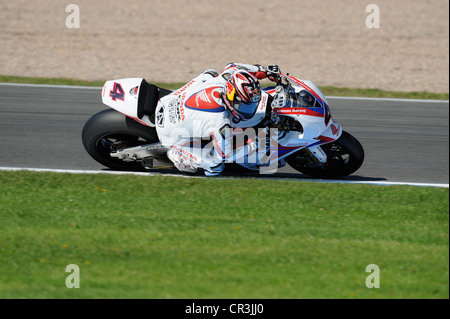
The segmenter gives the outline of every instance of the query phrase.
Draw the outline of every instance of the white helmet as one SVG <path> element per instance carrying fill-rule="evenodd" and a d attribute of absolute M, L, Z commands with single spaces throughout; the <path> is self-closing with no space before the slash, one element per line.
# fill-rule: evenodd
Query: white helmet
<path fill-rule="evenodd" d="M 261 99 L 261 87 L 257 78 L 247 71 L 239 70 L 234 73 L 229 79 L 226 84 L 226 92 L 224 92 L 223 97 L 224 102 L 230 111 L 237 119 L 245 121 L 250 119 L 256 112 L 259 102 Z"/>

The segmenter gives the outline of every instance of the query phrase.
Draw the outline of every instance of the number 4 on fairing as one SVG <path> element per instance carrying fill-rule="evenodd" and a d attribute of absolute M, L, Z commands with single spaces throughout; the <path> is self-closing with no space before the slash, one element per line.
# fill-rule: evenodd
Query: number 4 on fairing
<path fill-rule="evenodd" d="M 124 101 L 124 91 L 122 87 L 119 83 L 115 82 L 114 85 L 113 90 L 110 91 L 110 94 L 109 94 L 113 101 L 115 101 L 118 99 Z"/>

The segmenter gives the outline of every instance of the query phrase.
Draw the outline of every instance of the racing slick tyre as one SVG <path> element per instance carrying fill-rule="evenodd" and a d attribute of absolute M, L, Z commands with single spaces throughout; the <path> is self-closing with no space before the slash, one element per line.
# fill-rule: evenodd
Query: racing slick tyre
<path fill-rule="evenodd" d="M 332 142 L 321 145 L 322 150 L 327 154 L 327 163 L 313 164 L 305 161 L 305 156 L 301 152 L 295 153 L 287 158 L 286 161 L 290 166 L 304 174 L 317 178 L 328 179 L 334 179 L 347 176 L 353 173 L 359 169 L 363 163 L 364 159 L 364 150 L 359 141 L 346 131 L 343 131 L 340 138 Z"/>
<path fill-rule="evenodd" d="M 99 163 L 114 170 L 131 171 L 141 171 L 145 170 L 140 161 L 134 161 L 126 162 L 118 158 L 112 157 L 109 155 L 118 149 L 154 143 L 159 141 L 157 135 L 156 130 L 152 127 L 145 126 L 130 118 L 112 109 L 107 109 L 92 116 L 85 124 L 82 131 L 82 140 L 84 147 L 90 156 Z"/>

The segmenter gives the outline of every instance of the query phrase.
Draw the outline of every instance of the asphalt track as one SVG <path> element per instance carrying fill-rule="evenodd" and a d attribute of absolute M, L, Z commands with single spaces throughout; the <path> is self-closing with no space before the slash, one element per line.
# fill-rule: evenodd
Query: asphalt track
<path fill-rule="evenodd" d="M 334 120 L 342 124 L 344 129 L 359 139 L 365 150 L 366 158 L 362 167 L 346 180 L 353 181 L 423 183 L 449 183 L 449 101 L 430 101 L 328 97 Z M 95 113 L 107 108 L 101 101 L 101 88 L 0 84 L 0 167 L 81 170 L 103 170 L 107 169 L 91 159 L 82 146 L 81 133 L 84 123 Z M 288 166 L 275 174 L 269 175 L 251 174 L 255 177 L 264 178 L 308 179 Z"/>

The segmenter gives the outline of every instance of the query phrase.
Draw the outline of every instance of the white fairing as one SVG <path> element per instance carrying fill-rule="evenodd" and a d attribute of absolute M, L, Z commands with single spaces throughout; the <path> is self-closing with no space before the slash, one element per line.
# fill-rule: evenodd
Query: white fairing
<path fill-rule="evenodd" d="M 108 81 L 104 84 L 102 92 L 102 102 L 106 105 L 131 118 L 132 118 L 141 123 L 150 126 L 154 126 L 149 120 L 148 116 L 145 116 L 141 119 L 138 118 L 138 99 L 140 88 L 143 78 L 127 78 L 123 79 L 120 79 Z"/>
<path fill-rule="evenodd" d="M 328 104 L 328 102 L 325 96 L 321 90 L 311 81 L 307 80 L 302 80 L 304 81 L 300 81 L 303 83 L 313 90 L 320 98 Z"/>
<path fill-rule="evenodd" d="M 320 98 L 322 107 L 324 109 L 324 113 L 323 117 L 319 116 L 316 116 L 315 111 L 311 111 L 304 109 L 304 114 L 301 110 L 295 115 L 284 114 L 296 118 L 302 125 L 304 129 L 304 133 L 300 138 L 306 141 L 310 141 L 311 144 L 315 144 L 319 136 L 329 138 L 329 140 L 334 140 L 340 137 L 342 133 L 342 129 L 339 123 L 333 121 L 328 105 L 328 101 L 323 93 L 312 81 L 306 80 L 300 80 L 289 76 L 290 83 L 294 85 L 296 92 L 307 89 L 306 90 Z M 328 119 L 326 118 L 328 113 Z"/>

